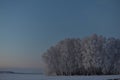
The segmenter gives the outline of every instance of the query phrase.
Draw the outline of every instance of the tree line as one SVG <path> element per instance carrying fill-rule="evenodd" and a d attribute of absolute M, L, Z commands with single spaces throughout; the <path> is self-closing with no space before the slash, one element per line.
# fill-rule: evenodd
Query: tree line
<path fill-rule="evenodd" d="M 92 36 L 86 37 L 82 39 L 78 38 L 79 39 L 71 38 L 65 39 L 59 42 L 55 45 L 51 47 L 42 55 L 44 63 L 45 63 L 45 70 L 48 75 L 105 75 L 116 74 L 120 74 L 120 39 L 114 38 L 115 37 L 107 38 L 100 35 L 93 34 Z"/>

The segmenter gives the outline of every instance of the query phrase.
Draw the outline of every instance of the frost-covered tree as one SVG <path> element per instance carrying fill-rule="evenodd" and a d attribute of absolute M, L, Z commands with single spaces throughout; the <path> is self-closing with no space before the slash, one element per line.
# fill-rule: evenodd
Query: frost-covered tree
<path fill-rule="evenodd" d="M 118 39 L 112 38 L 108 38 L 105 45 L 106 45 L 105 50 L 106 58 L 104 62 L 105 62 L 106 71 L 107 75 L 109 73 L 110 74 L 114 74 L 119 73 L 117 69 L 119 68 L 120 69 L 119 65 L 120 67 L 119 59 L 120 61 L 120 40 Z"/>
<path fill-rule="evenodd" d="M 90 74 L 101 74 L 102 72 L 101 68 L 102 69 L 103 60 L 103 56 L 102 58 L 104 50 L 103 49 L 103 44 L 105 40 L 104 37 L 100 36 L 98 36 L 95 34 L 90 37 L 87 37 L 85 40 L 84 38 L 82 43 L 83 45 L 82 49 L 83 48 L 82 54 L 83 52 L 84 56 L 83 54 L 84 59 L 83 57 L 83 63 L 85 68 L 87 72 L 85 73 L 89 75 Z"/>
<path fill-rule="evenodd" d="M 47 73 L 47 74 L 52 75 L 92 75 L 109 74 L 120 74 L 120 39 L 112 38 L 106 38 L 102 36 L 99 36 L 95 34 L 94 35 L 81 39 L 65 39 L 59 42 L 54 46 L 53 46 L 46 51 L 43 55 L 43 59 L 45 63 L 46 64 L 45 69 Z"/>

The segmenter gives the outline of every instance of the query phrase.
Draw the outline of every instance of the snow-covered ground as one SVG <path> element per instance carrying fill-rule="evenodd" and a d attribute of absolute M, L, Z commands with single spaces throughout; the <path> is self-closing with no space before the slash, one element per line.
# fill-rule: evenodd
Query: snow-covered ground
<path fill-rule="evenodd" d="M 106 76 L 52 76 L 38 75 L 32 75 L 18 74 L 0 74 L 0 80 L 104 80 L 111 79 L 120 78 L 120 75 L 112 75 L 108 76 L 110 75 Z"/>

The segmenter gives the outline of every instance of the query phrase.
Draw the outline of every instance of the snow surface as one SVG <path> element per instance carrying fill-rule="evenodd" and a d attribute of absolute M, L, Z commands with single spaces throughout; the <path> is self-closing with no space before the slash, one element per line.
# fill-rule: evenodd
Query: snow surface
<path fill-rule="evenodd" d="M 115 75 L 101 76 L 52 76 L 38 75 L 32 75 L 18 74 L 0 74 L 0 80 L 104 80 L 111 79 L 120 78 L 120 75 Z"/>

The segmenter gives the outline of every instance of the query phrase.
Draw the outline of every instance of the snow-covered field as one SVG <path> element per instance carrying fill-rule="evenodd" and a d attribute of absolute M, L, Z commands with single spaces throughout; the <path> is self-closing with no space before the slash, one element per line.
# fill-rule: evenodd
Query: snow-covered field
<path fill-rule="evenodd" d="M 0 80 L 106 80 L 111 79 L 120 78 L 120 75 L 112 75 L 108 76 L 110 75 L 106 76 L 52 76 L 38 75 L 32 75 L 18 74 L 0 74 Z"/>

